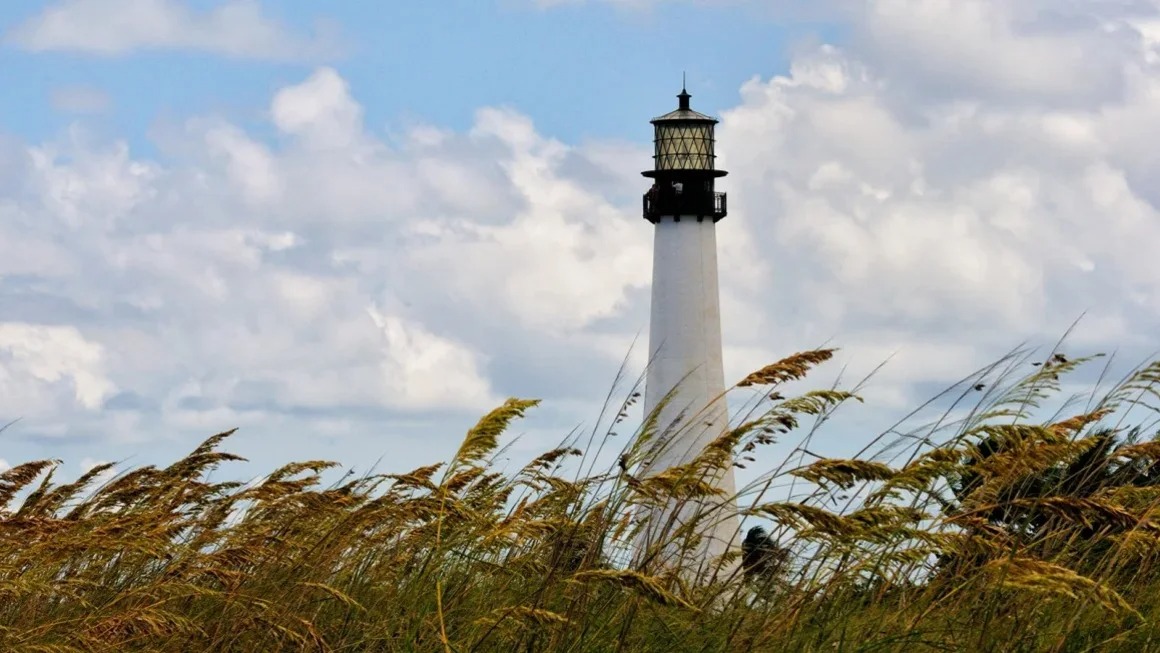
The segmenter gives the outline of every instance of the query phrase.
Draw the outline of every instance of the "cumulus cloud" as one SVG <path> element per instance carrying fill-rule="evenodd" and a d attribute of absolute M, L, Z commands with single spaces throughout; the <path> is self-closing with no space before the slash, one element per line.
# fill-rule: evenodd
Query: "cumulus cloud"
<path fill-rule="evenodd" d="M 723 113 L 720 146 L 736 222 L 723 226 L 723 237 L 748 231 L 768 250 L 766 289 L 725 319 L 732 325 L 766 304 L 774 340 L 804 345 L 832 335 L 858 370 L 867 370 L 893 351 L 899 354 L 878 378 L 898 399 L 915 400 L 916 382 L 950 382 L 1023 339 L 1048 343 L 1086 310 L 1073 344 L 1100 349 L 1121 348 L 1142 354 L 1160 315 L 1160 281 L 1150 269 L 1151 244 L 1160 238 L 1159 198 L 1148 181 L 1158 158 L 1140 145 L 1154 140 L 1155 128 L 1144 116 L 1155 113 L 1159 80 L 1151 46 L 1136 25 L 1155 6 L 1125 3 L 1042 4 L 1040 13 L 1012 3 L 879 0 L 857 8 L 852 42 L 844 48 L 826 45 L 799 50 L 788 74 L 753 79 L 742 87 L 742 104 Z"/>
<path fill-rule="evenodd" d="M 1135 24 L 1155 16 L 1157 7 L 1148 2 L 1122 2 L 1118 0 L 1096 0 L 1092 2 L 1063 2 L 1043 0 L 1015 3 L 991 0 L 874 0 L 855 9 L 859 52 L 881 76 L 902 87 L 893 92 L 930 100 L 969 96 L 995 103 L 1049 104 L 1058 108 L 1092 106 L 1116 98 L 1125 91 L 1124 64 L 1140 51 L 1141 35 Z"/>
<path fill-rule="evenodd" d="M 561 385 L 573 381 L 552 368 L 591 357 L 583 346 L 562 357 L 546 357 L 557 334 L 574 334 L 624 308 L 627 289 L 646 286 L 648 232 L 634 214 L 603 201 L 598 187 L 559 173 L 569 165 L 601 170 L 584 152 L 539 135 L 527 118 L 509 111 L 483 109 L 470 133 L 449 133 L 421 125 L 391 147 L 364 128 L 361 108 L 336 70 L 322 67 L 301 82 L 273 93 L 267 116 L 282 138 L 273 145 L 213 116 L 192 118 L 157 141 L 163 155 L 156 162 L 139 159 L 124 143 L 100 141 L 77 126 L 53 141 L 4 152 L 25 181 L 0 202 L 0 300 L 19 309 L 20 323 L 0 324 L 5 396 L 0 415 L 23 418 L 21 433 L 66 444 L 71 439 L 137 442 L 158 428 L 184 439 L 239 425 L 260 434 L 277 432 L 286 423 L 341 439 L 387 425 L 444 424 L 455 415 L 473 418 L 509 394 L 537 395 L 546 387 L 519 382 L 522 365 L 540 366 Z M 588 368 L 603 385 L 616 362 L 609 357 L 607 368 Z"/>
<path fill-rule="evenodd" d="M 435 335 L 396 316 L 382 314 L 376 307 L 369 307 L 368 312 L 375 324 L 383 332 L 385 357 L 382 363 L 382 372 L 386 376 L 388 405 L 400 407 L 418 407 L 438 410 L 463 406 L 474 408 L 498 402 L 486 380 L 481 374 L 479 357 L 475 352 L 456 342 Z"/>
<path fill-rule="evenodd" d="M 273 123 L 281 132 L 301 138 L 305 147 L 317 149 L 332 149 L 352 146 L 361 134 L 362 124 L 362 108 L 350 95 L 349 87 L 333 68 L 323 68 L 303 83 L 282 89 L 274 96 L 270 112 Z"/>
<path fill-rule="evenodd" d="M 481 108 L 467 131 L 417 124 L 388 142 L 365 127 L 361 105 L 337 70 L 323 68 L 272 94 L 266 115 L 278 138 L 265 139 L 212 115 L 195 117 L 160 134 L 156 161 L 74 129 L 53 142 L 21 145 L 1 140 L 0 217 L 0 306 L 20 308 L 3 316 L 0 369 L 13 393 L 0 418 L 25 417 L 21 429 L 41 436 L 103 438 L 171 429 L 188 438 L 235 425 L 297 450 L 357 442 L 360 452 L 391 450 L 397 466 L 443 456 L 458 436 L 453 429 L 430 437 L 434 425 L 460 424 L 504 395 L 541 396 L 565 428 L 590 417 L 631 342 L 647 325 L 651 232 L 639 216 L 640 166 L 649 154 L 644 144 L 560 142 L 514 109 Z M 786 73 L 757 75 L 741 88 L 741 102 L 721 115 L 719 151 L 731 208 L 719 231 L 727 380 L 733 381 L 779 355 L 822 344 L 840 345 L 849 380 L 894 357 L 867 392 L 871 405 L 906 406 L 1025 340 L 1048 344 L 1086 310 L 1072 343 L 1077 349 L 1146 354 L 1160 318 L 1160 278 L 1154 274 L 1152 247 L 1160 238 L 1157 138 L 1160 74 L 1149 6 L 1099 2 L 1042 4 L 1040 14 L 999 2 L 880 1 L 832 7 L 858 17 L 849 43 L 801 48 Z M 908 8 L 955 35 L 900 44 L 916 28 Z M 1025 59 L 1055 78 L 1030 81 Z M 629 376 L 643 367 L 644 341 L 638 341 Z M 968 60 L 986 49 L 985 66 Z"/>
<path fill-rule="evenodd" d="M 310 37 L 297 34 L 264 13 L 258 0 L 227 0 L 207 9 L 195 10 L 180 0 L 61 0 L 6 33 L 4 39 L 8 44 L 30 51 L 72 51 L 106 55 L 119 55 L 139 50 L 164 49 L 204 51 L 233 57 L 280 60 L 310 60 L 333 55 L 337 51 L 329 34 L 320 34 Z"/>
<path fill-rule="evenodd" d="M 7 413 L 35 408 L 56 409 L 60 404 L 77 406 L 84 409 L 97 409 L 116 389 L 103 370 L 103 349 L 99 344 L 88 341 L 75 327 L 18 323 L 0 323 L 0 404 L 0 409 Z"/>

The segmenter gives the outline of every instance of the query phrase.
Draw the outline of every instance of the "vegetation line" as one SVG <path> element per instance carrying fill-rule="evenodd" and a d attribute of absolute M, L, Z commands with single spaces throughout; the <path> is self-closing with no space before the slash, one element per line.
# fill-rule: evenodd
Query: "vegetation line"
<path fill-rule="evenodd" d="M 849 458 L 827 456 L 835 416 L 860 398 L 868 383 L 800 391 L 811 370 L 833 358 L 833 348 L 801 352 L 754 371 L 729 391 L 739 418 L 689 464 L 666 470 L 649 470 L 648 460 L 666 438 L 651 414 L 629 438 L 616 435 L 639 396 L 634 382 L 621 402 L 608 395 L 600 419 L 512 473 L 497 469 L 500 440 L 538 401 L 511 398 L 471 427 L 451 460 L 399 474 L 370 474 L 323 485 L 322 474 L 335 464 L 312 460 L 286 465 L 253 484 L 214 480 L 214 469 L 239 458 L 220 449 L 234 431 L 217 434 L 170 466 L 133 468 L 101 483 L 112 466 L 104 464 L 65 484 L 54 477 L 59 461 L 34 460 L 0 472 L 0 652 L 254 651 L 633 651 L 1154 651 L 1160 619 L 1160 448 L 1155 415 L 1160 409 L 1160 360 L 1139 365 L 1109 389 L 1110 360 L 1095 372 L 1095 387 L 1074 397 L 1060 397 L 1062 379 L 1080 377 L 1095 358 L 1064 355 L 1061 342 L 1044 357 L 1022 348 L 967 377 L 880 434 Z M 698 534 L 721 513 L 699 509 L 683 524 L 666 507 L 736 505 L 746 523 L 735 547 L 702 575 L 675 563 L 699 548 Z M 737 496 L 724 497 L 711 481 L 730 465 L 760 472 Z M 647 519 L 663 519 L 668 529 L 649 551 L 633 551 Z"/>

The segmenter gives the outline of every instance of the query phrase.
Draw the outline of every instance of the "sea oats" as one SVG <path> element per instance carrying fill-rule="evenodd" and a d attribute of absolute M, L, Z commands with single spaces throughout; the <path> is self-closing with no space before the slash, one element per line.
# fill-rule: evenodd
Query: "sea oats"
<path fill-rule="evenodd" d="M 766 366 L 748 375 L 738 383 L 736 387 L 747 387 L 755 385 L 775 385 L 804 378 L 810 369 L 832 358 L 837 349 L 819 349 L 796 353 L 772 364 Z"/>
<path fill-rule="evenodd" d="M 845 650 L 1148 650 L 1160 611 L 1153 599 L 1160 570 L 1160 445 L 1146 407 L 1160 381 L 1160 364 L 1145 365 L 1080 414 L 1035 422 L 1029 404 L 1050 409 L 1061 376 L 1087 359 L 1053 356 L 1027 379 L 988 377 L 977 409 L 941 430 L 923 425 L 880 450 L 840 458 L 824 456 L 827 440 L 807 428 L 801 439 L 778 442 L 785 460 L 770 467 L 759 447 L 828 415 L 857 394 L 835 388 L 788 397 L 769 395 L 684 464 L 652 475 L 642 474 L 659 436 L 647 416 L 633 441 L 596 457 L 609 467 L 601 472 L 570 437 L 510 474 L 492 464 L 506 429 L 536 402 L 512 399 L 472 427 L 452 463 L 323 484 L 334 463 L 316 460 L 286 465 L 250 484 L 211 480 L 209 472 L 239 458 L 219 450 L 233 431 L 214 435 L 171 466 L 130 469 L 96 488 L 90 487 L 111 468 L 98 466 L 73 482 L 58 484 L 58 461 L 36 461 L 0 474 L 0 651 L 442 651 Z M 769 541 L 784 553 L 761 583 L 744 581 L 739 548 L 714 561 L 725 573 L 690 577 L 633 550 L 648 510 L 672 502 L 694 508 L 704 501 L 736 501 L 746 519 L 767 525 Z M 789 358 L 750 377 L 755 386 L 795 381 L 831 354 L 819 350 Z M 645 554 L 698 546 L 697 524 L 711 512 L 690 510 L 687 521 L 675 521 Z M 739 461 L 761 478 L 738 497 L 719 497 L 712 476 Z"/>

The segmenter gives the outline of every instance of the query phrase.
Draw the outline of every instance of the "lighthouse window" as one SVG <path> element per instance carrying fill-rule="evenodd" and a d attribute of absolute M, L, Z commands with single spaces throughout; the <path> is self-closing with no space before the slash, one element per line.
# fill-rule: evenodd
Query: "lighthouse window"
<path fill-rule="evenodd" d="M 712 125 L 686 123 L 671 125 L 657 125 L 656 156 L 658 169 L 680 170 L 685 169 L 713 169 L 713 136 Z"/>

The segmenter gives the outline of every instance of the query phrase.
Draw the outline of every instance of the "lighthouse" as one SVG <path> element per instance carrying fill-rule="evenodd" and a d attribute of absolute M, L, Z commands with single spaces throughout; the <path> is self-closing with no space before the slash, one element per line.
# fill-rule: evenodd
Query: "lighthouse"
<path fill-rule="evenodd" d="M 643 475 L 652 475 L 690 461 L 729 427 L 724 382 L 716 245 L 716 223 L 726 216 L 726 194 L 715 190 L 715 181 L 728 173 L 715 168 L 714 129 L 718 120 L 690 109 L 690 94 L 682 87 L 677 109 L 650 121 L 654 128 L 654 168 L 641 174 L 655 181 L 643 198 L 643 217 L 654 226 L 654 244 L 649 346 L 644 408 L 646 417 L 657 412 L 656 430 L 645 461 Z M 739 525 L 734 499 L 737 490 L 731 465 L 710 481 L 724 493 L 721 499 L 675 504 L 654 511 L 638 542 L 638 553 L 649 551 L 700 575 L 707 572 L 715 559 L 736 544 Z M 657 548 L 682 524 L 700 512 L 700 544 L 692 549 L 676 543 Z"/>

